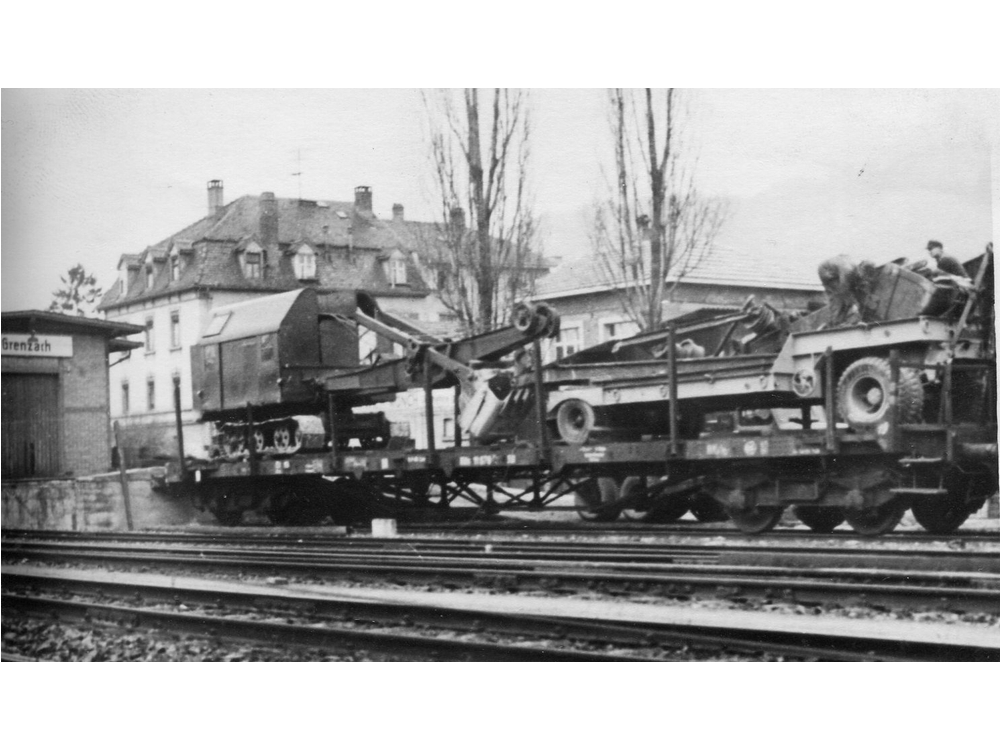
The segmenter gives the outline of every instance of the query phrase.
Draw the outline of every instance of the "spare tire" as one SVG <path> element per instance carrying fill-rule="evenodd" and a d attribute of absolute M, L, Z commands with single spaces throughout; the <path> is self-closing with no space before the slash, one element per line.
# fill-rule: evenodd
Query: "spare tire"
<path fill-rule="evenodd" d="M 888 360 L 878 357 L 865 357 L 854 362 L 846 368 L 839 380 L 837 388 L 838 413 L 854 429 L 877 425 L 886 419 L 890 409 L 891 369 Z M 924 393 L 918 370 L 911 368 L 900 368 L 898 386 L 896 392 L 899 423 L 917 422 L 923 411 Z"/>
<path fill-rule="evenodd" d="M 568 399 L 559 405 L 556 414 L 556 427 L 559 437 L 568 444 L 579 445 L 586 443 L 595 427 L 596 417 L 594 409 L 590 404 L 580 399 Z"/>

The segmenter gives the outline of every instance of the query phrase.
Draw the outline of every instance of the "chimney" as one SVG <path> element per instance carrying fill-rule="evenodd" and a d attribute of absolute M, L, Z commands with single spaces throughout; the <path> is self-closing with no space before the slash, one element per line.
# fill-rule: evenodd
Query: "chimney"
<path fill-rule="evenodd" d="M 224 205 L 223 196 L 223 181 L 218 179 L 208 181 L 207 187 L 208 195 L 208 217 L 217 216 L 221 211 Z"/>
<path fill-rule="evenodd" d="M 260 207 L 259 232 L 261 243 L 265 249 L 276 249 L 278 244 L 278 215 L 277 202 L 273 192 L 263 192 L 260 197 Z"/>
<path fill-rule="evenodd" d="M 372 195 L 371 188 L 367 186 L 359 186 L 355 188 L 355 203 L 354 207 L 356 211 L 372 213 Z"/>
<path fill-rule="evenodd" d="M 465 214 L 464 209 L 457 207 L 453 207 L 450 211 L 450 223 L 453 230 L 464 231 L 465 227 Z"/>
<path fill-rule="evenodd" d="M 399 203 L 394 203 L 392 207 L 392 215 L 394 221 L 404 221 L 404 206 Z"/>

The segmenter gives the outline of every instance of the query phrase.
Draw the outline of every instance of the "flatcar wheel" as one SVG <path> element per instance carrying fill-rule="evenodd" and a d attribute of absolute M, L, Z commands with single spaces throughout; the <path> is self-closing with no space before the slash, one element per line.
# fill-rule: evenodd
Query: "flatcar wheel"
<path fill-rule="evenodd" d="M 971 514 L 970 509 L 949 498 L 931 497 L 916 497 L 913 502 L 911 509 L 916 520 L 929 532 L 936 534 L 949 534 L 958 529 L 968 518 Z"/>
<path fill-rule="evenodd" d="M 622 510 L 622 516 L 628 520 L 653 523 L 669 523 L 678 519 L 687 512 L 688 507 L 685 499 L 679 498 L 671 498 L 665 502 L 653 497 L 646 501 L 643 509 L 627 508 Z M 625 479 L 621 487 L 620 497 L 625 498 L 636 489 L 644 489 L 648 484 L 659 481 L 660 477 L 654 476 L 646 477 L 632 476 Z"/>
<path fill-rule="evenodd" d="M 748 534 L 755 534 L 767 532 L 774 528 L 781 518 L 784 511 L 784 507 L 759 507 L 751 509 L 728 509 L 728 513 L 735 526 L 741 531 Z"/>
<path fill-rule="evenodd" d="M 609 478 L 600 478 L 596 480 L 590 480 L 578 486 L 575 490 L 575 506 L 579 515 L 583 520 L 593 522 L 608 522 L 613 521 L 621 514 L 621 508 L 608 509 L 604 508 L 597 510 L 601 505 L 616 501 L 619 497 L 619 489 L 616 481 Z"/>
<path fill-rule="evenodd" d="M 906 504 L 898 500 L 894 500 L 878 506 L 861 510 L 853 509 L 845 510 L 845 517 L 852 528 L 859 534 L 865 536 L 876 536 L 890 532 L 897 526 L 905 513 Z"/>
<path fill-rule="evenodd" d="M 625 479 L 621 485 L 620 496 L 624 499 L 634 492 L 641 492 L 646 489 L 647 483 L 646 478 L 639 476 L 630 476 Z M 653 507 L 646 507 L 641 509 L 631 508 L 624 508 L 621 515 L 627 520 L 643 522 L 652 520 L 654 513 Z"/>
<path fill-rule="evenodd" d="M 690 509 L 696 520 L 703 523 L 720 522 L 728 520 L 729 516 L 722 505 L 710 495 L 704 492 L 698 492 L 689 501 Z"/>
<path fill-rule="evenodd" d="M 842 509 L 834 507 L 796 506 L 794 512 L 797 518 L 810 529 L 819 533 L 830 533 L 845 521 L 845 516 Z"/>
<path fill-rule="evenodd" d="M 664 497 L 663 495 L 653 499 L 654 505 L 652 511 L 652 515 L 648 520 L 655 523 L 671 523 L 678 520 L 687 513 L 690 508 L 690 495 L 684 494 L 675 494 Z"/>

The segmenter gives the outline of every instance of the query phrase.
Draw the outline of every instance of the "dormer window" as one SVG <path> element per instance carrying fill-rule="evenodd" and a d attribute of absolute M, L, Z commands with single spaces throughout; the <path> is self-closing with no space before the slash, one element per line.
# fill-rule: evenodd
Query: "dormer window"
<path fill-rule="evenodd" d="M 171 283 L 179 280 L 181 272 L 183 268 L 180 252 L 180 248 L 177 244 L 173 244 L 169 253 L 169 271 Z"/>
<path fill-rule="evenodd" d="M 250 242 L 246 248 L 238 251 L 238 256 L 243 274 L 246 279 L 259 279 L 263 277 L 264 254 L 262 248 L 255 242 Z"/>
<path fill-rule="evenodd" d="M 387 274 L 390 285 L 393 286 L 407 284 L 406 263 L 401 251 L 397 251 L 393 252 L 388 261 L 388 265 Z"/>
<path fill-rule="evenodd" d="M 245 253 L 244 274 L 247 279 L 257 279 L 261 277 L 261 253 L 248 251 Z"/>
<path fill-rule="evenodd" d="M 307 245 L 303 245 L 298 249 L 293 260 L 294 273 L 299 280 L 312 279 L 316 278 L 316 253 Z"/>
<path fill-rule="evenodd" d="M 146 282 L 146 289 L 152 289 L 154 282 L 154 270 L 152 264 L 147 264 L 145 268 Z"/>

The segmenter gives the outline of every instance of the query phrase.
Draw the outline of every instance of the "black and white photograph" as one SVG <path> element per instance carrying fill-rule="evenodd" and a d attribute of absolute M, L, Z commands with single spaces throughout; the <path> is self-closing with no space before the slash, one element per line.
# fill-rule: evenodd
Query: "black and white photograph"
<path fill-rule="evenodd" d="M 5 89 L 3 93 L 3 661 L 574 661 L 994 661 L 1000 656 L 1000 556 L 993 222 L 996 215 L 995 92 L 957 89 Z"/>

